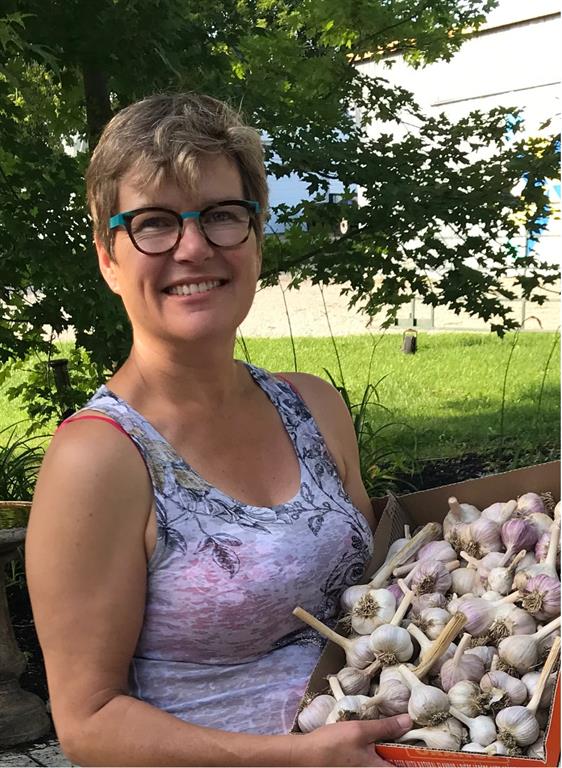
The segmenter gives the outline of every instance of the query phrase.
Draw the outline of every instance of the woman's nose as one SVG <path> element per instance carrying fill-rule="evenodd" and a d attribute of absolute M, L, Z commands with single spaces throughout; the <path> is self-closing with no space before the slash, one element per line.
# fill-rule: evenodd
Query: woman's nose
<path fill-rule="evenodd" d="M 206 239 L 195 219 L 186 219 L 183 223 L 183 228 L 181 237 L 174 251 L 173 255 L 176 260 L 203 261 L 212 257 L 214 252 L 212 246 Z"/>

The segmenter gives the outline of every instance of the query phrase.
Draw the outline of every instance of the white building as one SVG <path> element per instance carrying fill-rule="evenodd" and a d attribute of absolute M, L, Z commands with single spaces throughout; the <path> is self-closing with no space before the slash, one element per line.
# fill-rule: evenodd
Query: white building
<path fill-rule="evenodd" d="M 416 69 L 406 64 L 399 55 L 390 55 L 384 61 L 364 61 L 358 66 L 365 74 L 385 77 L 388 81 L 411 91 L 422 108 L 429 115 L 445 114 L 450 120 L 457 120 L 474 110 L 488 111 L 495 107 L 516 107 L 522 111 L 524 118 L 524 134 L 532 136 L 540 135 L 540 125 L 549 119 L 553 120 L 552 132 L 559 128 L 562 21 L 558 0 L 500 0 L 498 7 L 490 13 L 485 24 L 465 42 L 450 61 L 441 61 Z M 555 264 L 560 260 L 560 222 L 553 217 L 537 248 L 541 256 Z M 555 182 L 550 186 L 551 202 L 560 210 L 560 184 Z M 522 233 L 520 247 L 525 248 L 525 238 Z M 371 129 L 375 134 L 379 127 L 375 124 Z"/>

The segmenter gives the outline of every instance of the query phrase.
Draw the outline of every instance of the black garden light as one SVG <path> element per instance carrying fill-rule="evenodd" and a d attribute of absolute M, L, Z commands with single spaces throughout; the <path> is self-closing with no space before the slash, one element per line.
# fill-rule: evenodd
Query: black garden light
<path fill-rule="evenodd" d="M 70 378 L 68 368 L 68 359 L 54 359 L 49 361 L 49 365 L 53 372 L 55 384 L 59 401 L 63 410 L 62 409 L 61 421 L 67 418 L 74 413 L 74 409 L 69 406 L 69 396 L 71 388 Z"/>
<path fill-rule="evenodd" d="M 417 333 L 418 333 L 416 329 L 411 328 L 404 331 L 403 336 L 402 351 L 406 354 L 415 354 L 417 350 Z"/>

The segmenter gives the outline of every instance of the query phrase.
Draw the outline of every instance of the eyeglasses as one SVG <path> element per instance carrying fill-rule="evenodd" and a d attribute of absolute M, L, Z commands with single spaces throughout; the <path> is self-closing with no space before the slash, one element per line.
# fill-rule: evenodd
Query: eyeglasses
<path fill-rule="evenodd" d="M 136 250 L 148 255 L 159 255 L 175 250 L 182 236 L 185 219 L 195 219 L 199 229 L 209 244 L 223 248 L 234 247 L 243 243 L 248 239 L 251 229 L 255 222 L 255 215 L 261 210 L 258 202 L 244 200 L 226 200 L 207 207 L 199 211 L 187 211 L 180 213 L 164 208 L 150 206 L 116 214 L 109 219 L 109 230 L 124 226 Z"/>

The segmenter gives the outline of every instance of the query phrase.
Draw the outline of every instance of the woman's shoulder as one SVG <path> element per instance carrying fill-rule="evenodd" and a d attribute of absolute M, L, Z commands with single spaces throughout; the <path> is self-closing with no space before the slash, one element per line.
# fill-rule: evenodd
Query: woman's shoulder
<path fill-rule="evenodd" d="M 340 412 L 342 408 L 346 411 L 345 403 L 339 392 L 333 385 L 322 378 L 313 374 L 302 372 L 277 372 L 272 375 L 287 381 L 309 406 L 315 406 L 321 408 L 328 407 L 335 408 Z"/>

